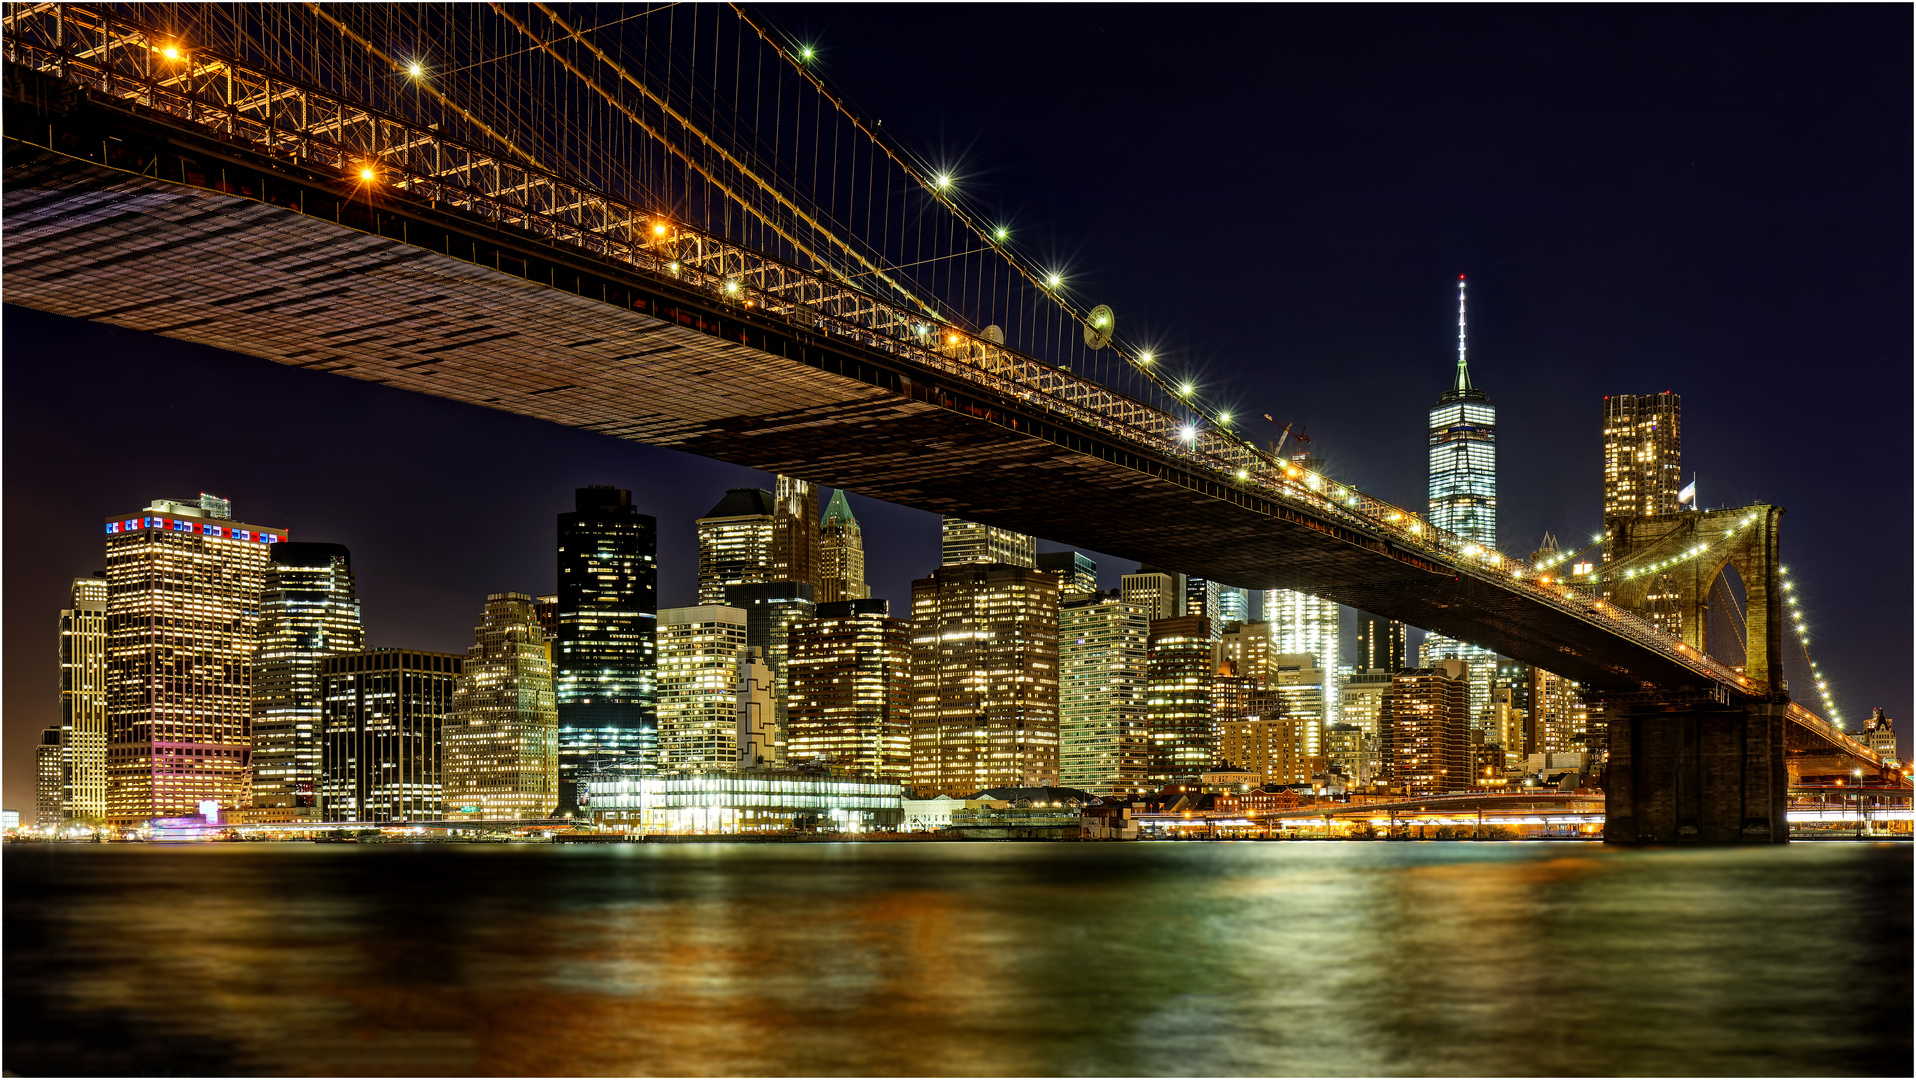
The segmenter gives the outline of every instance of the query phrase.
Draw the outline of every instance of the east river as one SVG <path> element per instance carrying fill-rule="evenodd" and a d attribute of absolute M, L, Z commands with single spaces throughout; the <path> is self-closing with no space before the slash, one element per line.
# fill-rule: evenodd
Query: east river
<path fill-rule="evenodd" d="M 1002 1075 L 1910 1074 L 1912 1047 L 1910 846 L 1818 842 L 1750 849 L 1624 850 L 1583 843 L 1246 843 L 495 846 L 261 844 L 8 846 L 4 854 L 4 1067 L 10 1075 L 296 1074 L 300 1075 L 937 1074 Z"/>

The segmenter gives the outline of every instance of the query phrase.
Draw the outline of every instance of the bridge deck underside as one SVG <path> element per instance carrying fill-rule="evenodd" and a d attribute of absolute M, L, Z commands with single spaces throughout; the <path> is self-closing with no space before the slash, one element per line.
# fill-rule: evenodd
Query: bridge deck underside
<path fill-rule="evenodd" d="M 1219 481 L 1008 396 L 991 401 L 995 419 L 980 418 L 922 391 L 932 385 L 979 402 L 980 389 L 901 359 L 751 315 L 631 273 L 630 280 L 664 298 L 673 321 L 274 205 L 107 169 L 9 139 L 6 154 L 4 269 L 7 301 L 514 413 L 810 480 L 921 509 L 961 515 L 1122 557 L 1166 565 L 1242 587 L 1292 587 L 1481 644 L 1601 689 L 1696 685 L 1697 674 L 1601 625 L 1352 531 Z M 710 323 L 684 315 L 696 308 L 713 314 Z M 593 273 L 618 274 L 618 267 L 593 263 Z"/>

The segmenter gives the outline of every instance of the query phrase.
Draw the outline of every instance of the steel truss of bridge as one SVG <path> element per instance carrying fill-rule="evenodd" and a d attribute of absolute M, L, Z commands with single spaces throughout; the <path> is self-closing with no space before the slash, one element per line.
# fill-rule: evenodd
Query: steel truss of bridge
<path fill-rule="evenodd" d="M 1576 586 L 1432 527 L 1414 514 L 1168 413 L 830 278 L 739 248 L 648 211 L 226 58 L 195 51 L 181 67 L 157 63 L 160 36 L 84 4 L 37 4 L 6 9 L 5 268 L 8 301 L 761 468 L 1251 588 L 1294 588 L 1487 647 L 1581 682 L 1595 694 L 1679 693 L 1727 701 L 1776 701 L 1779 695 Z M 1794 705 L 1790 718 L 1858 757 L 1875 755 Z"/>

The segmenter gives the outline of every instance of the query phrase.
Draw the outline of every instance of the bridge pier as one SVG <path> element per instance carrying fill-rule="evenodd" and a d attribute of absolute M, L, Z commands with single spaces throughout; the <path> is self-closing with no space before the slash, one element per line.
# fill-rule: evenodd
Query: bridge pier
<path fill-rule="evenodd" d="M 1786 811 L 1788 780 L 1786 753 L 1787 703 L 1729 705 L 1708 701 L 1622 711 L 1609 717 L 1605 841 L 1615 843 L 1782 843 L 1789 839 Z"/>

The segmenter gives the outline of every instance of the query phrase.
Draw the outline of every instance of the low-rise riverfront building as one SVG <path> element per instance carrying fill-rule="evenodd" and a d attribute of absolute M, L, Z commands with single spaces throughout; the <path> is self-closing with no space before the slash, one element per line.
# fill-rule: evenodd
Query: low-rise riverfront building
<path fill-rule="evenodd" d="M 646 833 L 708 835 L 795 831 L 863 832 L 896 830 L 903 820 L 901 784 L 873 777 L 843 777 L 791 770 L 767 770 L 665 774 L 609 774 L 586 781 L 592 817 L 601 827 Z"/>

